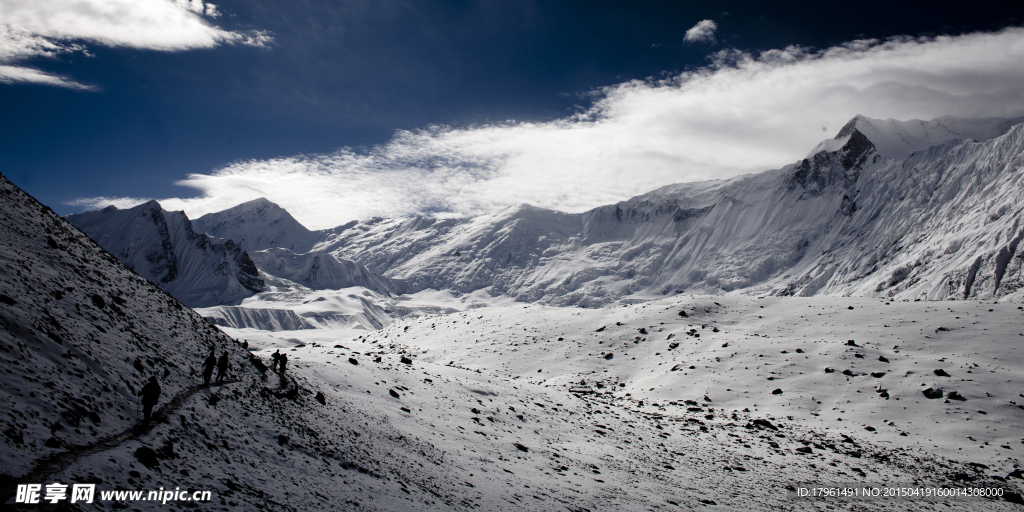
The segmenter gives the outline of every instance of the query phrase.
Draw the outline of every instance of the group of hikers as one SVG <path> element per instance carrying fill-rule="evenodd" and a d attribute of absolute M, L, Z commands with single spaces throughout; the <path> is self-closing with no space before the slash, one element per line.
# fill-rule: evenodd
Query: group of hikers
<path fill-rule="evenodd" d="M 209 385 L 215 366 L 219 372 L 216 378 L 216 383 L 221 383 L 226 376 L 229 366 L 228 352 L 223 352 L 222 356 L 218 359 L 215 354 L 215 351 L 212 347 L 210 353 L 206 359 L 204 365 L 203 378 L 204 376 L 204 385 Z"/>
<path fill-rule="evenodd" d="M 203 374 L 204 386 L 209 386 L 215 367 L 218 371 L 215 381 L 218 385 L 223 382 L 226 377 L 230 366 L 228 352 L 226 351 L 217 359 L 215 349 L 211 348 L 210 352 L 204 363 Z M 151 420 L 152 410 L 158 401 L 161 391 L 156 376 L 151 376 L 148 381 L 137 394 L 140 398 L 143 414 L 143 423 L 148 424 Z M 287 355 L 282 353 L 278 350 L 272 356 L 272 369 L 283 376 L 287 362 Z"/>

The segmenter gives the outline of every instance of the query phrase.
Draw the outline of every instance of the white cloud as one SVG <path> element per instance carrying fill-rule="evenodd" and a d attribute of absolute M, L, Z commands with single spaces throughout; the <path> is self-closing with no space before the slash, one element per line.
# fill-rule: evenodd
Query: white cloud
<path fill-rule="evenodd" d="M 85 209 L 90 210 L 101 209 L 112 205 L 119 209 L 124 209 L 133 207 L 150 201 L 152 199 L 146 198 L 118 197 L 107 197 L 99 196 L 101 197 L 81 198 L 65 202 L 66 205 L 83 207 Z"/>
<path fill-rule="evenodd" d="M 691 28 L 687 30 L 684 37 L 684 41 L 690 43 L 707 41 L 708 42 L 715 42 L 714 32 L 718 29 L 717 24 L 712 20 L 706 19 L 699 22 Z"/>
<path fill-rule="evenodd" d="M 571 117 L 547 123 L 511 123 L 460 128 L 432 127 L 414 132 L 400 131 L 387 143 L 362 154 L 345 149 L 335 153 L 237 162 L 207 174 L 194 174 L 179 183 L 201 191 L 198 198 L 160 200 L 167 209 L 183 209 L 193 217 L 263 196 L 281 205 L 309 227 L 326 228 L 354 219 L 419 214 L 466 217 L 521 203 L 574 212 L 614 202 L 672 183 L 724 178 L 778 167 L 796 161 L 858 113 L 877 118 L 930 119 L 944 115 L 975 117 L 999 116 L 1024 109 L 1024 29 L 1012 28 L 999 32 L 937 38 L 855 42 L 817 52 L 794 47 L 754 55 L 732 50 L 716 53 L 708 67 L 658 81 L 633 81 L 604 89 L 592 108 Z"/>
<path fill-rule="evenodd" d="M 269 36 L 262 32 L 243 33 L 223 30 L 208 23 L 203 17 L 218 17 L 216 5 L 196 0 L 0 0 L 0 82 L 28 82 L 77 88 L 90 88 L 63 77 L 57 77 L 36 69 L 15 64 L 33 58 L 53 58 L 62 53 L 85 51 L 85 47 L 71 41 L 82 41 L 111 47 L 129 47 L 162 51 L 179 51 L 213 47 L 220 44 L 245 44 L 263 46 L 270 40 Z"/>

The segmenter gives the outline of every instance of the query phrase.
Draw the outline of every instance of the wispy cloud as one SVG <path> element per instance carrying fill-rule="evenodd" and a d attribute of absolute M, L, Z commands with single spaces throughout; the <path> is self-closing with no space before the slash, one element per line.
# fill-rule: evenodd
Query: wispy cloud
<path fill-rule="evenodd" d="M 61 54 L 79 52 L 89 55 L 85 46 L 75 41 L 114 47 L 128 47 L 165 51 L 179 51 L 213 47 L 220 44 L 244 44 L 262 46 L 270 42 L 270 36 L 262 32 L 238 32 L 222 30 L 206 21 L 220 15 L 216 5 L 199 0 L 0 0 L 0 83 L 27 82 L 82 89 L 92 88 L 65 77 L 59 77 L 22 64 L 26 60 L 41 58 L 55 58 Z"/>
<path fill-rule="evenodd" d="M 456 128 L 439 126 L 397 133 L 390 142 L 361 153 L 344 148 L 334 153 L 236 162 L 206 174 L 194 174 L 179 183 L 199 190 L 199 197 L 160 200 L 167 209 L 184 209 L 191 217 L 216 211 L 262 196 L 279 203 L 309 227 L 325 228 L 353 219 L 403 215 L 470 216 L 521 203 L 575 212 L 618 201 L 672 183 L 722 178 L 774 168 L 796 161 L 858 113 L 877 118 L 930 119 L 944 115 L 994 118 L 1024 109 L 1024 29 L 1012 28 L 996 33 L 978 33 L 952 37 L 858 41 L 818 51 L 793 47 L 752 54 L 732 49 L 714 53 L 708 66 L 662 80 L 628 82 L 603 89 L 592 107 L 568 118 L 545 123 L 512 123 Z"/>
<path fill-rule="evenodd" d="M 101 197 L 80 198 L 65 202 L 65 205 L 81 207 L 86 210 L 92 210 L 104 208 L 112 205 L 120 209 L 130 208 L 152 200 L 151 198 L 113 197 Z"/>
<path fill-rule="evenodd" d="M 699 22 L 691 28 L 687 30 L 684 37 L 684 41 L 692 43 L 699 42 L 714 42 L 715 40 L 714 34 L 717 29 L 717 24 L 712 20 L 706 19 Z"/>

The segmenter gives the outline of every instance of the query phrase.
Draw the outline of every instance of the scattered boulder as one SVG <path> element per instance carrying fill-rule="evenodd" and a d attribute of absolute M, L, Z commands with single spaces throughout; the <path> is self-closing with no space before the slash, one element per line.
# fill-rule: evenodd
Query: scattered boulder
<path fill-rule="evenodd" d="M 686 310 L 680 310 L 678 314 L 680 317 L 685 318 L 689 316 L 685 311 Z"/>
<path fill-rule="evenodd" d="M 937 388 L 929 387 L 923 391 L 924 396 L 929 399 L 938 399 L 943 397 L 943 391 L 941 388 Z"/>
<path fill-rule="evenodd" d="M 135 458 L 142 464 L 151 470 L 158 465 L 158 459 L 156 451 L 149 447 L 141 446 L 134 453 Z"/>
<path fill-rule="evenodd" d="M 348 358 L 348 362 L 353 365 L 359 365 L 358 360 L 354 359 L 356 358 Z"/>
<path fill-rule="evenodd" d="M 965 398 L 956 391 L 950 391 L 947 396 L 947 398 L 951 400 L 966 401 L 966 398 Z"/>
<path fill-rule="evenodd" d="M 780 388 L 777 388 L 771 392 L 774 395 L 779 395 L 783 394 L 783 392 Z"/>
<path fill-rule="evenodd" d="M 389 393 L 392 397 L 396 398 L 400 398 L 400 395 L 393 389 L 389 389 Z"/>
<path fill-rule="evenodd" d="M 887 373 L 885 372 L 872 372 L 870 375 L 875 378 L 881 378 Z"/>
<path fill-rule="evenodd" d="M 324 394 L 322 392 L 318 391 L 315 397 L 315 399 L 323 405 L 326 405 L 326 398 Z"/>
<path fill-rule="evenodd" d="M 648 334 L 647 329 L 642 327 L 638 329 L 639 334 Z"/>
<path fill-rule="evenodd" d="M 826 367 L 824 370 L 825 373 L 834 373 L 835 371 L 835 370 L 829 367 Z"/>
<path fill-rule="evenodd" d="M 846 344 L 848 346 L 852 346 L 856 347 L 858 346 L 855 342 L 854 340 L 848 340 Z"/>
<path fill-rule="evenodd" d="M 766 429 L 776 431 L 779 429 L 774 425 L 767 419 L 755 419 L 748 423 L 747 428 L 751 428 Z"/>
<path fill-rule="evenodd" d="M 884 356 L 879 356 L 878 360 L 881 362 L 887 363 L 891 362 Z"/>
<path fill-rule="evenodd" d="M 528 447 L 525 446 L 520 443 L 516 442 L 518 443 L 514 443 L 515 447 L 520 451 L 524 452 L 528 452 L 529 451 Z"/>
<path fill-rule="evenodd" d="M 606 326 L 601 326 L 600 328 L 596 329 L 595 333 L 596 332 L 603 332 L 605 330 Z"/>
<path fill-rule="evenodd" d="M 606 360 L 610 360 L 614 357 L 613 353 L 608 353 L 603 356 Z"/>
<path fill-rule="evenodd" d="M 803 447 L 796 448 L 796 452 L 800 453 L 809 454 L 813 453 L 813 449 L 807 446 L 803 446 Z"/>
<path fill-rule="evenodd" d="M 400 360 L 403 364 L 411 365 L 413 361 L 408 357 L 406 356 L 402 356 Z"/>
<path fill-rule="evenodd" d="M 283 434 L 279 434 L 277 437 L 278 444 L 282 446 L 288 443 L 290 439 L 289 436 Z"/>
<path fill-rule="evenodd" d="M 936 369 L 932 372 L 937 376 L 944 377 L 948 377 L 950 376 L 945 370 L 941 369 Z"/>
<path fill-rule="evenodd" d="M 16 304 L 16 300 L 4 294 L 0 294 L 0 302 L 7 305 L 12 305 Z"/>

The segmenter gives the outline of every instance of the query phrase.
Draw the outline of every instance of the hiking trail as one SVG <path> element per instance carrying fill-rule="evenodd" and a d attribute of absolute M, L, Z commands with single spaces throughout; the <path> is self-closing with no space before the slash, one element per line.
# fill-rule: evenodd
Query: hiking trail
<path fill-rule="evenodd" d="M 17 484 L 26 483 L 43 483 L 46 478 L 65 469 L 83 457 L 115 448 L 130 439 L 135 439 L 151 430 L 156 423 L 166 423 L 168 416 L 175 412 L 189 399 L 200 390 L 241 382 L 238 378 L 217 383 L 201 384 L 184 389 L 153 413 L 151 421 L 147 424 L 137 423 L 124 431 L 104 438 L 88 445 L 70 446 L 64 451 L 51 454 L 39 459 L 31 470 L 23 476 L 3 483 L 3 489 L 0 493 L 0 503 L 6 503 L 15 496 Z"/>

